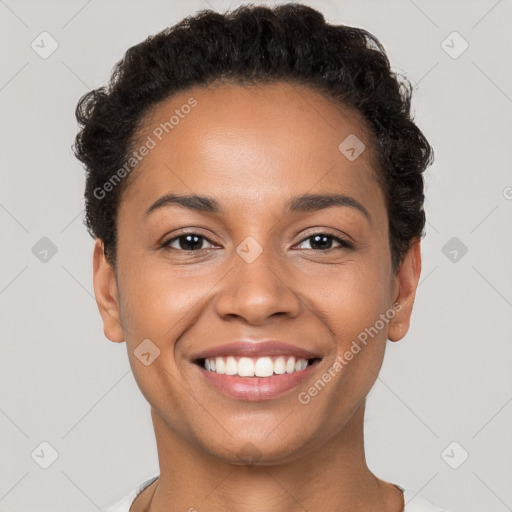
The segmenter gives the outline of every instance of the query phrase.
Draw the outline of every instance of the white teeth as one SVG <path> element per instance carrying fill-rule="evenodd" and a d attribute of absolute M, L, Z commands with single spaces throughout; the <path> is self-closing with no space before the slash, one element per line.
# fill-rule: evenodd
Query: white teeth
<path fill-rule="evenodd" d="M 237 374 L 238 370 L 238 365 L 234 357 L 231 356 L 227 358 L 225 368 L 225 374 L 229 375 L 233 375 Z"/>
<path fill-rule="evenodd" d="M 250 377 L 254 376 L 254 366 L 255 366 L 251 358 L 243 357 L 238 361 L 238 375 L 244 377 Z"/>
<path fill-rule="evenodd" d="M 293 357 L 289 357 L 291 358 L 288 358 L 285 368 L 286 373 L 293 373 L 295 370 L 295 358 Z"/>
<path fill-rule="evenodd" d="M 254 374 L 258 377 L 266 377 L 271 376 L 274 372 L 274 366 L 271 357 L 263 357 L 258 359 L 255 365 L 255 369 Z"/>
<path fill-rule="evenodd" d="M 281 374 L 285 373 L 286 365 L 286 363 L 284 357 L 279 356 L 274 362 L 274 373 L 277 374 Z"/>
<path fill-rule="evenodd" d="M 216 373 L 223 374 L 225 374 L 225 364 L 224 360 L 220 357 L 217 357 L 215 360 L 215 369 Z"/>
<path fill-rule="evenodd" d="M 306 359 L 295 358 L 294 356 L 262 357 L 258 358 L 240 357 L 238 360 L 232 356 L 227 357 L 219 357 L 206 359 L 204 365 L 206 370 L 213 371 L 219 374 L 236 375 L 243 377 L 269 377 L 275 374 L 293 373 L 304 369 L 309 365 Z"/>
<path fill-rule="evenodd" d="M 295 364 L 295 371 L 299 371 L 306 368 L 307 364 L 307 360 L 306 362 L 303 358 L 302 360 L 298 360 Z"/>

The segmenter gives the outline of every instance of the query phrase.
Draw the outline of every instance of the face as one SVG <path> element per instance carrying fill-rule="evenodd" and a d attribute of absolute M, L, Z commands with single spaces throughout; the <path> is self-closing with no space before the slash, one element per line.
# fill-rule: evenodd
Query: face
<path fill-rule="evenodd" d="M 144 120 L 139 139 L 151 147 L 134 171 L 118 211 L 117 267 L 115 274 L 105 261 L 101 241 L 97 241 L 94 256 L 94 287 L 107 338 L 118 343 L 125 340 L 135 380 L 162 424 L 191 447 L 227 461 L 238 461 L 250 445 L 261 459 L 276 464 L 321 448 L 329 440 L 337 437 L 361 407 L 379 372 L 387 339 L 397 341 L 406 334 L 420 270 L 419 242 L 413 245 L 396 275 L 392 273 L 385 198 L 379 185 L 369 134 L 357 113 L 334 105 L 329 99 L 306 88 L 283 83 L 255 87 L 227 86 L 189 89 L 158 105 Z M 317 360 L 276 393 L 265 382 L 243 396 L 231 384 L 224 389 L 212 383 L 194 357 L 206 350 L 241 341 L 256 343 L 273 339 L 312 353 Z M 356 136 L 367 148 L 357 157 L 338 148 L 348 136 Z M 186 202 L 157 201 L 167 194 L 208 198 Z M 309 197 L 328 195 L 337 201 Z M 216 375 L 224 382 L 237 377 Z M 171 126 L 163 124 L 175 115 Z"/>

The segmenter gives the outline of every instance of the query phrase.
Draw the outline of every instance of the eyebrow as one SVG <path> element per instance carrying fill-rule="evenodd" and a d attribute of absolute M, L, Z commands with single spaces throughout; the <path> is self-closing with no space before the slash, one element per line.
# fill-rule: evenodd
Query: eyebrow
<path fill-rule="evenodd" d="M 335 206 L 342 207 L 351 207 L 362 212 L 371 223 L 371 217 L 368 211 L 360 202 L 349 196 L 337 193 L 330 193 L 328 194 L 306 194 L 291 198 L 285 205 L 284 214 L 290 214 L 300 212 L 308 212 L 317 211 Z M 172 205 L 177 205 L 195 211 L 206 213 L 222 213 L 223 210 L 218 202 L 213 198 L 208 196 L 190 195 L 179 195 L 170 193 L 162 196 L 147 209 L 145 215 L 146 217 L 155 210 Z"/>

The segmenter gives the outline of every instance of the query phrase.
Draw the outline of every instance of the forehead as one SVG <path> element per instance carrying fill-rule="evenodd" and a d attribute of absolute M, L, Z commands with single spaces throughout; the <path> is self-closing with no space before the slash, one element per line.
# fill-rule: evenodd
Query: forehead
<path fill-rule="evenodd" d="M 251 86 L 221 84 L 191 88 L 174 95 L 155 106 L 143 119 L 135 148 L 145 144 L 152 147 L 132 172 L 125 198 L 144 204 L 164 193 L 178 190 L 182 193 L 215 195 L 221 203 L 236 200 L 243 206 L 258 201 L 276 199 L 293 195 L 298 191 L 325 192 L 336 188 L 363 195 L 374 194 L 377 200 L 381 192 L 377 182 L 371 133 L 359 114 L 354 110 L 341 107 L 325 96 L 306 87 L 282 82 L 276 84 Z M 354 138 L 365 145 L 365 149 L 357 159 L 350 161 L 340 149 L 340 143 Z"/>

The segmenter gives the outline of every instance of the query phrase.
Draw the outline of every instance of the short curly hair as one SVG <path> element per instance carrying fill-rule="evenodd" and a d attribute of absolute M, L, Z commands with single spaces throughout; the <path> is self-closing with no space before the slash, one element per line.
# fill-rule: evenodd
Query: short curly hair
<path fill-rule="evenodd" d="M 246 4 L 224 15 L 211 10 L 203 10 L 131 47 L 114 67 L 108 84 L 88 92 L 79 99 L 75 115 L 80 126 L 73 149 L 76 157 L 84 164 L 86 171 L 85 204 L 85 224 L 91 237 L 103 240 L 106 261 L 116 268 L 116 212 L 127 183 L 126 177 L 107 194 L 97 194 L 127 160 L 133 148 L 145 115 L 160 102 L 178 92 L 194 86 L 207 86 L 216 81 L 228 81 L 233 84 L 285 82 L 304 85 L 325 95 L 342 106 L 356 109 L 371 129 L 373 148 L 377 156 L 378 178 L 385 197 L 389 223 L 389 242 L 393 273 L 398 269 L 413 239 L 423 238 L 425 225 L 423 172 L 433 160 L 433 150 L 413 119 L 410 111 L 413 88 L 407 78 L 391 71 L 389 60 L 380 41 L 366 30 L 343 25 L 328 24 L 321 13 L 297 2 L 271 7 Z"/>

